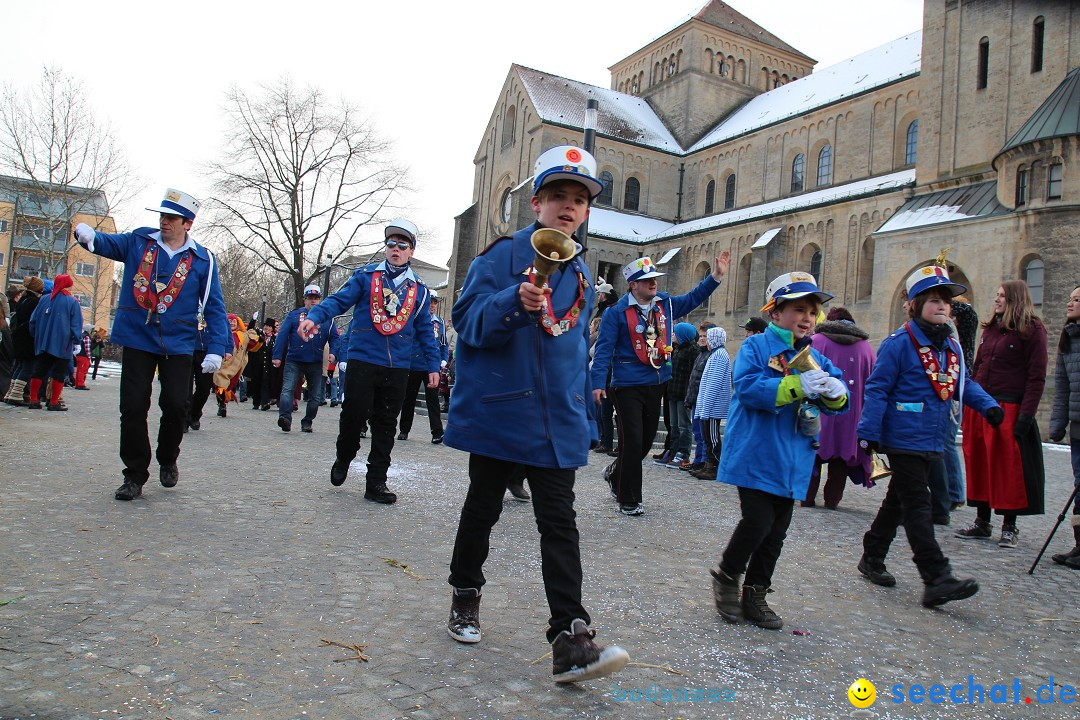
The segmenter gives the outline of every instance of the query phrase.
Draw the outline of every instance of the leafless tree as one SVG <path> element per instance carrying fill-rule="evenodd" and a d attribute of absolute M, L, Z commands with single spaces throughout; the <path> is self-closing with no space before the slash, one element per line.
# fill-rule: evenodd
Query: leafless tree
<path fill-rule="evenodd" d="M 293 309 L 293 298 L 291 284 L 282 283 L 283 276 L 270 270 L 249 250 L 234 242 L 223 242 L 210 240 L 209 243 L 215 254 L 226 310 L 239 316 L 247 323 L 256 311 L 260 311 L 265 301 L 267 316 L 280 318 L 284 312 Z"/>
<path fill-rule="evenodd" d="M 97 119 L 79 80 L 58 68 L 45 68 L 37 84 L 22 91 L 10 85 L 5 88 L 0 106 L 0 174 L 0 188 L 15 196 L 17 221 L 13 233 L 13 248 L 41 258 L 43 272 L 50 277 L 62 268 L 71 246 L 71 224 L 76 215 L 94 216 L 100 221 L 113 213 L 113 208 L 141 189 L 141 182 L 126 160 L 109 124 Z"/>
<path fill-rule="evenodd" d="M 214 211 L 214 223 L 229 240 L 251 251 L 269 268 L 290 278 L 295 304 L 301 304 L 303 286 L 315 280 L 321 264 L 329 254 L 331 264 L 346 254 L 362 250 L 359 233 L 366 225 L 381 222 L 381 214 L 404 188 L 405 171 L 394 161 L 389 142 L 381 138 L 373 126 L 348 101 L 329 102 L 317 87 L 297 88 L 289 78 L 282 78 L 273 84 L 260 87 L 256 95 L 234 86 L 227 94 L 228 135 L 221 161 L 211 163 L 214 196 L 209 204 Z"/>

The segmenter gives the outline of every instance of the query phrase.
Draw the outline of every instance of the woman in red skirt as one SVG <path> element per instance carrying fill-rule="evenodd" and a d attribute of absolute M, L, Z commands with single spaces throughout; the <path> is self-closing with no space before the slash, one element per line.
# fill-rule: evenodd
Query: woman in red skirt
<path fill-rule="evenodd" d="M 1043 514 L 1044 472 L 1041 437 L 1035 417 L 1044 388 L 1048 358 L 1046 328 L 1035 314 L 1032 299 L 1026 283 L 1017 280 L 1006 282 L 997 290 L 992 318 L 982 324 L 983 334 L 973 366 L 974 379 L 1004 408 L 1005 421 L 995 429 L 975 412 L 965 409 L 963 420 L 963 447 L 966 465 L 968 505 L 977 508 L 977 517 L 970 526 L 955 533 L 960 538 L 985 539 L 992 537 L 991 511 L 1004 516 L 999 546 L 1009 548 L 1017 547 L 1019 535 L 1016 522 L 1018 515 Z"/>

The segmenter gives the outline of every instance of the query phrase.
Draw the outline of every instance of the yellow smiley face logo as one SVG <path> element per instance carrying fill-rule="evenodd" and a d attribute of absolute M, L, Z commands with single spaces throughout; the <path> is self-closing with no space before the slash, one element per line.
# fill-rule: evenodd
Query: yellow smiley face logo
<path fill-rule="evenodd" d="M 866 679 L 860 678 L 853 683 L 848 689 L 848 696 L 849 700 L 853 706 L 860 709 L 864 709 L 870 707 L 876 701 L 876 689 L 874 685 Z"/>

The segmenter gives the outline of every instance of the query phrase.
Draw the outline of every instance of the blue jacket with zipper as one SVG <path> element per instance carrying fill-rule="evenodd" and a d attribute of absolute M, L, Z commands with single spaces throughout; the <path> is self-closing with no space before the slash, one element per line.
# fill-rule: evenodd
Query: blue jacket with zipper
<path fill-rule="evenodd" d="M 953 398 L 958 399 L 981 414 L 998 405 L 980 385 L 968 376 L 962 359 L 956 394 L 948 401 L 942 399 L 935 393 L 907 329 L 911 328 L 919 347 L 933 347 L 923 331 L 912 321 L 887 336 L 879 348 L 874 368 L 865 386 L 862 413 L 857 432 L 858 438 L 877 442 L 883 451 L 893 450 L 916 454 L 944 452 L 946 437 L 953 437 L 947 431 Z M 950 336 L 947 341 L 961 359 L 960 344 Z M 935 350 L 939 365 L 943 353 Z"/>
<path fill-rule="evenodd" d="M 518 298 L 518 285 L 529 280 L 527 274 L 536 256 L 529 239 L 539 225 L 533 224 L 493 243 L 473 261 L 451 316 L 458 336 L 455 354 L 456 378 L 444 441 L 450 447 L 489 457 L 539 467 L 570 469 L 587 465 L 590 443 L 597 440 L 596 423 L 592 421 L 592 401 L 587 368 L 589 345 L 587 318 L 591 315 L 594 298 L 591 276 L 580 255 L 563 264 L 550 278 L 552 308 L 557 319 L 562 320 L 583 294 L 584 304 L 573 327 L 555 337 L 540 326 L 541 313 L 525 311 Z"/>
<path fill-rule="evenodd" d="M 659 385 L 671 378 L 671 365 L 666 360 L 659 369 L 642 362 L 634 352 L 626 314 L 631 305 L 632 295 L 628 292 L 614 305 L 608 308 L 603 314 L 595 347 L 591 378 L 593 387 L 604 387 L 609 368 L 611 369 L 610 387 Z M 666 337 L 656 340 L 666 347 L 672 346 L 671 338 L 676 319 L 689 313 L 706 301 L 719 284 L 710 274 L 705 277 L 700 284 L 689 293 L 673 297 L 666 293 L 658 293 L 655 302 L 662 305 L 666 318 Z"/>
<path fill-rule="evenodd" d="M 226 315 L 216 264 L 208 250 L 192 240 L 193 249 L 180 251 L 172 257 L 159 245 L 151 280 L 168 284 L 184 256 L 189 254 L 193 257 L 191 267 L 179 292 L 164 312 L 149 311 L 139 306 L 135 298 L 134 278 L 146 252 L 160 241 L 160 231 L 145 226 L 130 233 L 112 234 L 97 232 L 89 250 L 95 254 L 124 263 L 123 281 L 111 334 L 111 343 L 156 354 L 192 355 L 196 345 L 199 309 L 204 296 L 208 298 L 203 313 L 206 325 L 206 346 L 209 353 L 223 356 L 233 352 L 233 343 Z"/>
<path fill-rule="evenodd" d="M 287 338 L 287 342 L 275 343 L 273 358 L 279 360 L 283 359 L 297 363 L 312 363 L 317 362 L 321 365 L 323 361 L 323 349 L 329 342 L 331 354 L 335 355 L 336 363 L 342 360 L 338 357 L 339 341 L 339 333 L 333 322 L 322 322 L 317 333 L 307 341 L 301 340 L 297 332 L 298 325 L 306 317 L 311 317 L 311 311 L 302 307 L 289 312 L 282 321 L 277 336 Z"/>
<path fill-rule="evenodd" d="M 383 367 L 411 369 L 412 365 L 413 346 L 415 340 L 421 344 L 426 360 L 426 370 L 430 373 L 439 371 L 439 351 L 431 330 L 430 291 L 409 268 L 399 277 L 394 292 L 403 304 L 409 287 L 415 286 L 417 290 L 415 306 L 401 331 L 383 336 L 373 324 L 370 305 L 371 285 L 375 273 L 384 273 L 386 261 L 358 268 L 342 287 L 308 312 L 308 318 L 320 326 L 328 325 L 329 321 L 355 307 L 346 340 L 348 362 L 365 362 Z"/>

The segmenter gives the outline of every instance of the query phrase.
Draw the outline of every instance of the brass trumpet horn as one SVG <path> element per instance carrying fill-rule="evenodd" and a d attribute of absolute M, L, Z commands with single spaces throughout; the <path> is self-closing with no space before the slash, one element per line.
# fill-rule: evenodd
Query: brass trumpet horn
<path fill-rule="evenodd" d="M 535 276 L 534 285 L 542 288 L 549 278 L 558 268 L 561 264 L 571 259 L 575 253 L 576 247 L 575 243 L 569 235 L 558 230 L 550 228 L 540 228 L 531 235 L 531 244 L 536 254 L 534 262 Z"/>
<path fill-rule="evenodd" d="M 811 354 L 811 346 L 807 345 L 794 355 L 788 363 L 788 368 L 795 370 L 801 373 L 811 370 L 820 370 L 821 368 Z"/>

